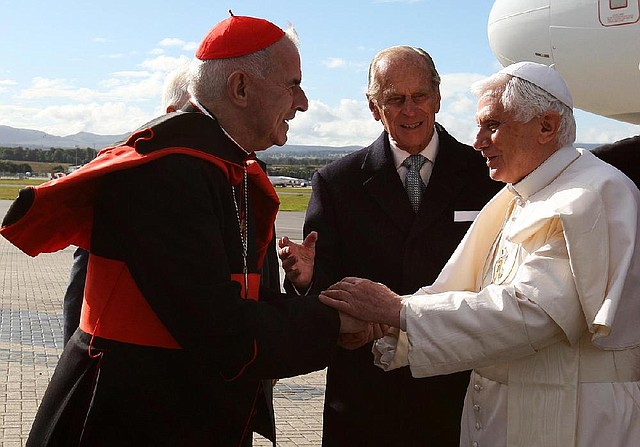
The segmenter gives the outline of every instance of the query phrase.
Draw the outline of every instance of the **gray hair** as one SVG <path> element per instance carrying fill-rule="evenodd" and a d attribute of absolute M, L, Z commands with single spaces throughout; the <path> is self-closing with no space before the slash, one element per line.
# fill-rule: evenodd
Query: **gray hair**
<path fill-rule="evenodd" d="M 243 56 L 231 58 L 207 60 L 193 59 L 190 66 L 190 74 L 189 93 L 198 101 L 204 105 L 218 101 L 225 97 L 228 77 L 235 71 L 243 71 L 253 77 L 264 79 L 269 75 L 273 68 L 273 61 L 270 54 L 273 44 L 268 47 L 253 53 Z M 298 34 L 290 24 L 285 31 L 285 35 L 278 42 L 286 39 L 299 48 Z"/>
<path fill-rule="evenodd" d="M 189 64 L 186 63 L 169 73 L 166 78 L 164 84 L 162 99 L 162 105 L 163 111 L 167 110 L 170 106 L 180 109 L 187 103 L 190 97 L 188 90 L 189 80 Z"/>
<path fill-rule="evenodd" d="M 419 55 L 421 59 L 426 65 L 430 73 L 432 87 L 434 91 L 438 90 L 441 80 L 440 76 L 430 55 L 424 50 L 418 47 L 404 46 L 393 46 L 382 50 L 375 55 L 371 62 L 369 67 L 367 96 L 372 99 L 378 98 L 381 93 L 381 86 L 377 77 L 379 66 L 381 61 L 397 55 Z"/>
<path fill-rule="evenodd" d="M 572 109 L 549 93 L 536 85 L 526 80 L 506 74 L 496 73 L 490 77 L 472 84 L 471 90 L 474 95 L 479 98 L 487 96 L 491 96 L 498 99 L 506 112 L 511 113 L 516 120 L 523 122 L 527 122 L 537 116 L 549 111 L 554 111 L 558 113 L 561 119 L 556 138 L 556 143 L 561 147 L 573 144 L 576 137 L 576 124 Z"/>

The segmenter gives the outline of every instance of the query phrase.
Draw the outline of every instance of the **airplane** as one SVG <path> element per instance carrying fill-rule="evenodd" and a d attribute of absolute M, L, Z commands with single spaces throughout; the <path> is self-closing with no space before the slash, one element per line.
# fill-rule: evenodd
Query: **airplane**
<path fill-rule="evenodd" d="M 564 77 L 572 94 L 575 107 L 598 115 L 633 124 L 640 124 L 640 0 L 495 0 L 488 21 L 488 36 L 491 50 L 503 66 L 526 60 L 551 65 Z"/>
<path fill-rule="evenodd" d="M 303 187 L 308 186 L 308 181 L 303 179 L 296 178 L 284 176 L 269 176 L 269 179 L 274 187 L 278 186 L 282 187 L 291 186 L 296 186 Z"/>

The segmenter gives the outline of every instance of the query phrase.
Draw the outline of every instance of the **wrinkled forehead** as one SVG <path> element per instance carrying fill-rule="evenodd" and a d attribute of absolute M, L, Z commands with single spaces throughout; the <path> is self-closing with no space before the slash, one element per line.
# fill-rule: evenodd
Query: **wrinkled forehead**
<path fill-rule="evenodd" d="M 432 92 L 433 88 L 431 74 L 428 69 L 424 64 L 415 64 L 405 65 L 393 63 L 386 66 L 382 69 L 376 72 L 376 79 L 380 87 L 380 91 L 384 94 L 402 94 L 420 92 Z"/>
<path fill-rule="evenodd" d="M 504 108 L 501 102 L 500 97 L 493 92 L 487 92 L 479 97 L 475 116 L 476 122 L 481 123 L 490 120 L 496 120 L 505 118 L 509 114 Z"/>
<path fill-rule="evenodd" d="M 270 54 L 272 59 L 272 73 L 276 73 L 282 76 L 300 78 L 301 76 L 301 63 L 299 51 L 296 45 L 288 39 L 282 39 L 272 46 Z"/>

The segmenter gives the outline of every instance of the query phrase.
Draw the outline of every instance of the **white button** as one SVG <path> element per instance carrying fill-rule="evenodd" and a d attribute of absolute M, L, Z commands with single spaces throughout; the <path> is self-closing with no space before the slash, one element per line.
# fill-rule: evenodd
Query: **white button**
<path fill-rule="evenodd" d="M 477 392 L 481 391 L 483 389 L 481 385 L 477 384 L 474 385 L 474 390 Z"/>
<path fill-rule="evenodd" d="M 479 447 L 479 443 L 476 441 L 475 440 L 472 444 L 472 447 Z"/>
<path fill-rule="evenodd" d="M 475 412 L 479 412 L 480 410 L 480 405 L 476 404 L 473 407 L 473 408 Z"/>
<path fill-rule="evenodd" d="M 480 430 L 481 429 L 481 425 L 480 422 L 476 422 L 475 426 L 476 430 Z"/>

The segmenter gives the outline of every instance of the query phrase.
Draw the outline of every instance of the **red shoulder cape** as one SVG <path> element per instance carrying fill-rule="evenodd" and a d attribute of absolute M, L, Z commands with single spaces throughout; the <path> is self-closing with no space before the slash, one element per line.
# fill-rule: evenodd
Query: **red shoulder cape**
<path fill-rule="evenodd" d="M 90 251 L 90 246 L 95 198 L 102 178 L 109 173 L 138 166 L 170 154 L 183 154 L 203 159 L 213 164 L 224 173 L 230 185 L 237 185 L 242 179 L 244 167 L 200 150 L 186 147 L 172 147 L 156 150 L 147 154 L 138 153 L 133 146 L 123 145 L 104 149 L 94 160 L 67 176 L 44 183 L 38 186 L 26 188 L 31 190 L 33 198 L 32 203 L 28 204 L 31 194 L 22 192 L 12 206 L 20 205 L 26 209 L 23 215 L 16 221 L 0 229 L 0 234 L 30 256 L 57 251 L 65 248 L 70 245 L 75 245 Z M 247 160 L 247 169 L 256 223 L 258 261 L 260 266 L 269 243 L 273 236 L 273 227 L 279 204 L 279 199 L 267 176 L 255 160 Z"/>

